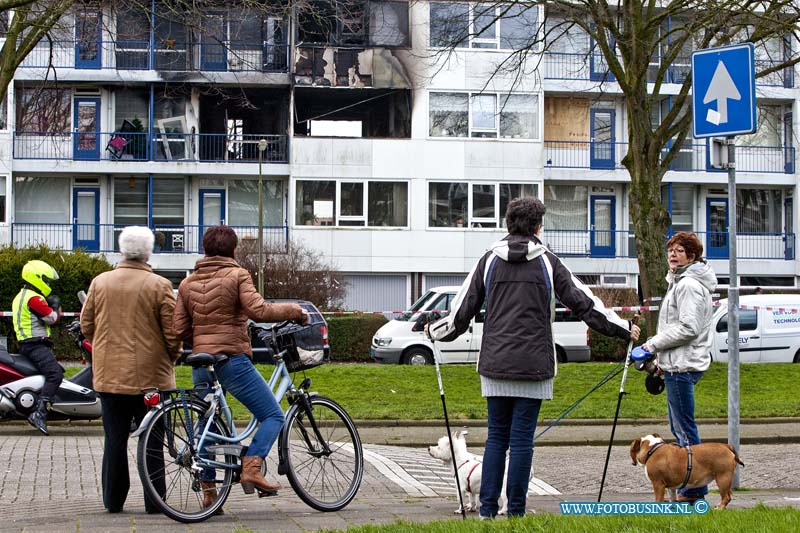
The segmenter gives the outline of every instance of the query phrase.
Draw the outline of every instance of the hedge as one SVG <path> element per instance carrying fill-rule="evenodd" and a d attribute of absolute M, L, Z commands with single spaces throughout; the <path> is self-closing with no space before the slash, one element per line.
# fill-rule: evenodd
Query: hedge
<path fill-rule="evenodd" d="M 372 338 L 377 330 L 388 321 L 385 316 L 377 314 L 331 316 L 327 318 L 329 329 L 329 340 L 331 348 L 331 360 L 337 362 L 371 362 L 369 353 Z"/>
<path fill-rule="evenodd" d="M 33 259 L 40 259 L 51 265 L 58 273 L 59 279 L 52 284 L 53 293 L 60 296 L 63 310 L 75 312 L 80 310 L 80 304 L 77 295 L 78 291 L 88 289 L 92 279 L 99 274 L 112 268 L 103 255 L 91 255 L 79 250 L 71 252 L 51 249 L 44 245 L 36 247 L 16 248 L 12 246 L 0 246 L 0 305 L 3 311 L 11 311 L 13 299 L 22 287 L 21 271 L 24 264 Z M 60 359 L 80 359 L 80 352 L 71 342 L 71 337 L 60 327 L 54 327 L 53 334 L 56 355 Z M 9 351 L 16 351 L 16 346 L 11 319 L 6 317 L 2 322 L 1 333 L 8 337 Z M 63 318 L 62 326 L 70 323 L 71 319 Z"/>

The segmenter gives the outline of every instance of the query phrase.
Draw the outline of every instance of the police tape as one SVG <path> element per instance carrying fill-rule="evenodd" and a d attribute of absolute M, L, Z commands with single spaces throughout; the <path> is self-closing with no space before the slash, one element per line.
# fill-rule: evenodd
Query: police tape
<path fill-rule="evenodd" d="M 393 310 L 391 311 L 322 311 L 321 314 L 327 316 L 370 315 L 400 315 L 409 313 L 413 314 L 428 314 L 449 312 L 449 310 L 431 310 L 419 311 Z M 800 308 L 788 307 L 765 306 L 739 305 L 739 309 L 746 310 L 764 310 L 770 312 L 785 314 L 795 314 L 800 313 Z M 652 312 L 660 310 L 659 306 L 652 305 L 650 306 L 620 306 L 608 307 L 605 309 L 617 312 Z M 80 317 L 80 312 L 65 312 L 60 315 L 66 317 Z M 562 307 L 556 309 L 556 313 L 571 313 L 570 309 Z M 13 313 L 9 311 L 4 312 L 0 312 L 0 317 L 12 317 Z M 711 306 L 718 307 L 722 305 L 720 301 L 714 301 Z"/>

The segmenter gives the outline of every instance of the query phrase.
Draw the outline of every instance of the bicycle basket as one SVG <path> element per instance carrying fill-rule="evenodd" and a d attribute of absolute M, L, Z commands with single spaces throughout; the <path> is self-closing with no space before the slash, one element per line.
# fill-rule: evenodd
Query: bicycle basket
<path fill-rule="evenodd" d="M 291 324 L 277 331 L 276 339 L 276 348 L 280 351 L 286 351 L 284 359 L 287 369 L 291 372 L 309 369 L 329 362 L 329 356 L 324 349 L 322 336 L 317 326 L 312 325 L 302 326 Z M 259 335 L 268 347 L 271 343 L 271 333 L 263 331 Z"/>

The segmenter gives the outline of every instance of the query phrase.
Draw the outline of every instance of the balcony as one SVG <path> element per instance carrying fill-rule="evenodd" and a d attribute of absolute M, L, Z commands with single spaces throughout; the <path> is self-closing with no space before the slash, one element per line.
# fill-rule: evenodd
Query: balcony
<path fill-rule="evenodd" d="M 118 237 L 125 226 L 112 224 L 69 224 L 47 223 L 11 223 L 11 243 L 18 247 L 44 244 L 51 248 L 70 251 L 80 248 L 88 252 L 119 253 Z M 156 238 L 154 253 L 202 254 L 202 236 L 210 226 L 188 225 L 152 225 Z M 288 226 L 264 226 L 263 230 L 264 250 L 285 250 L 288 242 Z M 232 226 L 239 238 L 240 244 L 251 243 L 254 247 L 257 242 L 258 226 Z"/>
<path fill-rule="evenodd" d="M 636 258 L 636 251 L 634 233 L 630 231 L 614 230 L 568 230 L 546 229 L 543 238 L 544 244 L 555 254 L 565 257 L 610 258 Z M 795 235 L 791 233 L 738 233 L 737 238 L 737 258 L 759 260 L 793 260 L 795 256 Z M 729 234 L 725 232 L 695 232 L 703 243 L 706 257 L 710 259 L 729 259 Z"/>
<path fill-rule="evenodd" d="M 132 70 L 245 72 L 288 73 L 288 44 L 267 44 L 238 41 L 227 41 L 222 44 L 183 43 L 168 39 L 152 44 L 148 41 L 105 41 L 88 43 L 76 40 L 52 41 L 52 59 L 50 44 L 45 40 L 36 45 L 20 66 L 24 68 L 61 68 L 94 70 L 101 69 Z"/>
<path fill-rule="evenodd" d="M 572 80 L 595 81 L 615 81 L 607 69 L 604 58 L 598 53 L 566 53 L 545 51 L 544 56 L 544 80 Z M 794 88 L 794 72 L 792 68 L 786 68 L 756 79 L 756 85 L 763 87 L 773 87 Z M 681 58 L 669 67 L 664 79 L 664 83 L 682 84 L 691 70 L 691 61 L 690 57 Z M 652 60 L 648 73 L 648 81 L 653 83 L 660 64 L 660 58 L 656 57 Z M 771 60 L 756 60 L 756 72 L 766 70 L 771 66 L 781 63 Z"/>
<path fill-rule="evenodd" d="M 606 170 L 623 170 L 622 159 L 627 155 L 628 143 L 610 142 L 544 141 L 544 154 L 545 168 L 589 169 Z M 780 146 L 736 146 L 736 167 L 739 172 L 795 174 L 795 148 Z M 706 143 L 700 144 L 684 144 L 678 155 L 671 163 L 670 170 L 677 171 L 719 171 L 710 166 Z"/>
<path fill-rule="evenodd" d="M 111 132 L 65 133 L 14 131 L 13 159 L 107 161 L 160 161 L 257 163 L 259 159 L 258 142 L 263 139 L 268 142 L 263 154 L 263 163 L 288 163 L 288 135 L 233 134 L 218 134 L 163 133 L 129 132 Z"/>

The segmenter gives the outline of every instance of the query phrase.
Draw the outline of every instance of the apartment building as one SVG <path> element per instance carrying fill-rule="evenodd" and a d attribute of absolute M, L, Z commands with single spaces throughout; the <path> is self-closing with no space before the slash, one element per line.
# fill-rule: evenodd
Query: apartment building
<path fill-rule="evenodd" d="M 118 260 L 116 236 L 126 224 L 150 225 L 157 234 L 155 269 L 178 282 L 202 254 L 203 228 L 225 221 L 250 242 L 257 237 L 259 175 L 262 179 L 265 245 L 277 250 L 296 240 L 318 250 L 347 277 L 347 309 L 401 310 L 429 286 L 459 283 L 487 246 L 502 237 L 506 202 L 517 196 L 539 196 L 547 206 L 544 240 L 576 273 L 595 286 L 637 288 L 636 246 L 628 214 L 629 175 L 620 162 L 627 152 L 624 98 L 589 36 L 574 28 L 542 50 L 525 75 L 497 70 L 512 49 L 518 48 L 543 21 L 557 23 L 559 13 L 515 8 L 508 12 L 482 13 L 467 2 L 380 0 L 319 0 L 314 16 L 253 13 L 223 1 L 196 17 L 183 17 L 154 0 L 149 10 L 126 9 L 98 3 L 79 4 L 19 68 L 0 116 L 1 160 L 0 242 L 19 245 L 45 243 L 66 249 L 83 248 Z M 795 252 L 797 173 L 793 139 L 797 132 L 800 96 L 792 68 L 757 80 L 759 131 L 737 139 L 737 192 L 739 273 L 742 286 L 796 287 L 799 272 Z M 700 235 L 722 284 L 728 282 L 727 174 L 710 168 L 707 143 L 687 140 L 662 183 L 663 201 L 672 215 L 672 231 L 693 230 Z M 688 51 L 671 66 L 657 123 L 689 70 Z M 761 64 L 792 54 L 788 40 L 777 39 L 756 48 Z M 452 52 L 443 50 L 455 35 L 467 35 Z"/>

